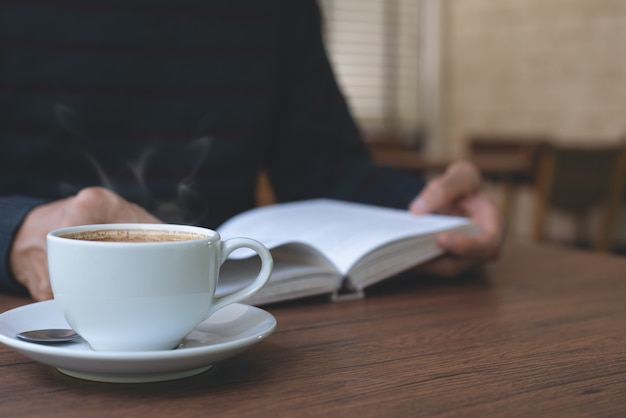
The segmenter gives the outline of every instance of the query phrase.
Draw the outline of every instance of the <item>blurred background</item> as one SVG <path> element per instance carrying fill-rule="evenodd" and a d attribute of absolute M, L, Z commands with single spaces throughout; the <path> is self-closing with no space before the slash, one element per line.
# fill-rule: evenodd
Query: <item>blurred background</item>
<path fill-rule="evenodd" d="M 626 253 L 626 200 L 624 147 L 626 134 L 626 0 L 319 0 L 325 20 L 324 33 L 329 53 L 341 86 L 377 161 L 426 175 L 434 175 L 450 162 L 461 157 L 472 159 L 483 171 L 491 194 L 506 218 L 508 234 L 517 238 L 579 246 L 593 250 Z"/>

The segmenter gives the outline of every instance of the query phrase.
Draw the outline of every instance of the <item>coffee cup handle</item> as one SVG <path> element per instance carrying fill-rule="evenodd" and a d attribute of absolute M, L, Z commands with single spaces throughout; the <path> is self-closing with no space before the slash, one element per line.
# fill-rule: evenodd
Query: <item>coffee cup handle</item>
<path fill-rule="evenodd" d="M 238 237 L 240 238 L 231 238 L 221 242 L 222 247 L 220 265 L 222 265 L 233 251 L 240 248 L 247 248 L 251 249 L 257 253 L 261 260 L 261 267 L 257 276 L 253 282 L 231 294 L 219 297 L 214 297 L 211 313 L 216 311 L 230 304 L 242 301 L 260 290 L 268 281 L 271 275 L 273 267 L 273 259 L 268 249 L 260 242 L 250 238 Z"/>

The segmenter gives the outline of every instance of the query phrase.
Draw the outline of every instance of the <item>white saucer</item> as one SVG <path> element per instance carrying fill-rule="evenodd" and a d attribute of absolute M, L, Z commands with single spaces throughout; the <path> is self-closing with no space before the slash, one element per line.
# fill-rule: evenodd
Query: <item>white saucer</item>
<path fill-rule="evenodd" d="M 105 382 L 131 383 L 170 380 L 194 375 L 206 371 L 215 363 L 238 354 L 270 335 L 276 327 L 276 320 L 271 314 L 259 308 L 242 304 L 232 304 L 218 311 L 199 325 L 185 338 L 177 349 L 160 351 L 126 352 L 94 352 L 84 340 L 58 345 L 45 345 L 26 342 L 15 338 L 17 333 L 33 329 L 48 328 L 69 328 L 60 309 L 54 300 L 22 306 L 0 314 L 0 342 L 6 344 L 27 357 L 56 368 L 62 373 L 82 379 Z"/>

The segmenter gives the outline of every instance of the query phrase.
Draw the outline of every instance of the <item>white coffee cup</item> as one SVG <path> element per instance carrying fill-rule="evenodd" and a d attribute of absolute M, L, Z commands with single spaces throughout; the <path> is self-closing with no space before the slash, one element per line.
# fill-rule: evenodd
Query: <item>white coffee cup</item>
<path fill-rule="evenodd" d="M 247 238 L 233 238 L 223 241 L 216 231 L 200 227 L 165 224 L 105 224 L 70 227 L 51 231 L 47 237 L 48 264 L 52 289 L 55 299 L 63 309 L 67 323 L 97 351 L 142 351 L 172 349 L 201 322 L 217 310 L 229 304 L 242 301 L 262 288 L 271 275 L 273 262 L 269 251 L 260 242 Z M 244 247 L 254 250 L 261 258 L 261 267 L 257 277 L 245 287 L 231 294 L 219 297 L 215 296 L 220 267 L 232 251 Z M 126 239 L 138 239 L 142 242 L 127 242 Z M 141 241 L 158 238 L 158 241 Z"/>

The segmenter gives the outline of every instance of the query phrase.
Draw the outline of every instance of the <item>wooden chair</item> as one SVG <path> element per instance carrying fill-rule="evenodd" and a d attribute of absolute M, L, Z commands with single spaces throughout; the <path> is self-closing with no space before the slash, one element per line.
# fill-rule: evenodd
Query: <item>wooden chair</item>
<path fill-rule="evenodd" d="M 255 195 L 256 203 L 257 206 L 263 206 L 270 205 L 276 203 L 276 199 L 266 171 L 265 170 L 261 170 L 258 175 L 257 184 Z"/>
<path fill-rule="evenodd" d="M 591 247 L 603 251 L 611 250 L 614 239 L 614 232 L 621 206 L 626 175 L 626 148 L 622 145 L 588 146 L 571 146 L 551 144 L 542 146 L 539 152 L 535 186 L 535 199 L 533 237 L 536 242 L 546 240 L 546 219 L 550 209 L 557 209 L 574 215 L 577 245 L 590 240 Z M 600 207 L 600 218 L 598 230 L 587 240 L 591 211 Z"/>

